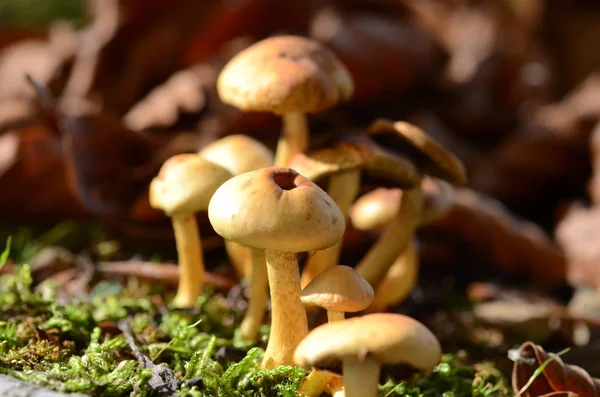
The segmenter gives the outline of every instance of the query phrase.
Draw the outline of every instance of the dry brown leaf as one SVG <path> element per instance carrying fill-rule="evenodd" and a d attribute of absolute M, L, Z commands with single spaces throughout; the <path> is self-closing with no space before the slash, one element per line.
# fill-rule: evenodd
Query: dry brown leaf
<path fill-rule="evenodd" d="M 575 395 L 581 397 L 598 397 L 600 393 L 600 379 L 592 378 L 582 367 L 566 364 L 560 356 L 555 356 L 531 385 L 521 396 L 525 397 L 570 396 Z M 513 366 L 512 381 L 513 392 L 518 393 L 534 374 L 534 372 L 553 354 L 545 352 L 543 348 L 531 342 L 526 342 L 518 349 L 518 357 Z"/>
<path fill-rule="evenodd" d="M 565 260 L 562 254 L 543 231 L 535 224 L 515 217 L 499 202 L 467 188 L 455 188 L 450 197 L 451 207 L 447 214 L 437 222 L 423 228 L 423 238 L 447 242 L 460 248 L 460 256 L 453 259 L 463 262 L 469 258 L 478 262 L 488 263 L 510 272 L 529 276 L 540 282 L 559 285 L 565 282 Z"/>

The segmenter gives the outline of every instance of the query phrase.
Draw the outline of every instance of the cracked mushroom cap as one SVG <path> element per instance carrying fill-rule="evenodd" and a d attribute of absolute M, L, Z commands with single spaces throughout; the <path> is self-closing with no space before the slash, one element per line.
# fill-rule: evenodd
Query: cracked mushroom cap
<path fill-rule="evenodd" d="M 248 247 L 286 252 L 303 252 L 328 248 L 340 241 L 343 236 L 345 225 L 344 218 L 339 208 L 331 198 L 318 186 L 292 169 L 277 167 L 270 167 L 238 175 L 226 182 L 216 191 L 209 205 L 208 213 L 211 224 L 217 233 L 226 239 L 238 242 Z"/>
<path fill-rule="evenodd" d="M 370 284 L 359 275 L 353 268 L 347 266 L 339 265 L 330 268 L 322 272 L 309 283 L 302 291 L 301 299 L 304 305 L 321 307 L 327 310 L 345 312 L 357 312 L 366 309 L 373 302 L 374 292 Z"/>
<path fill-rule="evenodd" d="M 224 137 L 205 146 L 198 154 L 210 161 L 223 167 L 229 170 L 233 175 L 237 175 L 257 169 L 269 167 L 273 165 L 274 157 L 273 153 L 264 145 L 260 142 L 248 136 L 239 134 Z"/>
<path fill-rule="evenodd" d="M 357 136 L 345 136 L 335 140 L 333 144 L 321 149 L 313 150 L 306 153 L 300 153 L 295 156 L 289 165 L 290 168 L 294 169 L 311 180 L 315 181 L 344 171 L 361 170 L 386 184 L 405 188 L 409 188 L 418 184 L 420 179 L 419 171 L 411 161 L 399 155 L 384 149 L 368 138 Z"/>
<path fill-rule="evenodd" d="M 402 189 L 395 189 L 377 188 L 359 197 L 352 206 L 349 213 L 349 217 L 353 226 L 357 229 L 363 231 L 376 231 L 383 230 L 394 218 L 398 212 L 402 197 Z M 423 206 L 419 225 L 426 225 L 435 222 L 448 212 L 452 204 L 450 197 L 452 193 L 452 187 L 446 182 L 435 178 L 427 177 L 423 177 L 421 184 L 423 199 Z"/>
<path fill-rule="evenodd" d="M 421 323 L 409 317 L 403 315 L 387 313 L 376 313 L 321 325 L 310 332 L 295 349 L 294 360 L 297 365 L 305 367 L 330 367 L 345 360 L 361 361 L 366 357 L 372 358 L 384 366 L 406 365 L 417 371 L 431 371 L 440 361 L 442 352 L 439 342 L 433 333 Z"/>
<path fill-rule="evenodd" d="M 347 100 L 352 96 L 354 85 L 351 75 L 334 53 L 317 41 L 299 36 L 277 36 L 262 40 L 245 49 L 232 58 L 220 73 L 217 83 L 218 92 L 222 101 L 245 111 L 263 111 L 281 114 L 297 112 L 308 113 L 316 113 L 331 107 L 342 101 Z"/>
<path fill-rule="evenodd" d="M 185 213 L 193 213 L 206 210 L 213 193 L 226 181 L 232 177 L 231 173 L 226 169 L 195 154 L 180 154 L 170 158 L 164 163 L 156 177 L 152 180 L 149 191 L 150 203 L 153 208 L 162 210 L 169 216 Z"/>
<path fill-rule="evenodd" d="M 467 175 L 465 167 L 461 161 L 451 153 L 445 149 L 431 137 L 418 127 L 409 123 L 401 121 L 394 122 L 386 119 L 377 119 L 368 127 L 368 134 L 374 139 L 390 147 L 400 148 L 400 152 L 404 153 L 414 159 L 424 172 L 430 175 L 447 181 L 451 183 L 461 185 L 466 184 L 467 180 Z M 394 140 L 388 140 L 390 136 Z"/>

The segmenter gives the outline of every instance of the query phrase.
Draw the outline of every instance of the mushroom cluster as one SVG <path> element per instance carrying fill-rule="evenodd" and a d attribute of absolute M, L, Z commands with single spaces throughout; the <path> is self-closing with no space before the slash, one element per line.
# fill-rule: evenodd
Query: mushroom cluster
<path fill-rule="evenodd" d="M 331 51 L 315 40 L 294 36 L 279 36 L 262 40 L 234 56 L 222 71 L 216 84 L 221 101 L 245 111 L 267 111 L 283 117 L 283 127 L 274 155 L 264 144 L 244 135 L 229 135 L 204 147 L 198 153 L 177 155 L 166 162 L 150 187 L 150 203 L 172 218 L 179 257 L 180 285 L 173 304 L 183 307 L 193 306 L 202 290 L 204 261 L 195 213 L 205 211 L 215 232 L 224 238 L 228 259 L 241 278 L 250 279 L 250 298 L 240 329 L 242 338 L 255 341 L 264 319 L 269 293 L 271 302 L 270 333 L 262 364 L 263 368 L 292 365 L 314 368 L 301 387 L 305 396 L 320 396 L 335 375 L 332 371 L 342 367 L 345 396 L 376 396 L 382 368 L 399 365 L 420 371 L 431 371 L 441 358 L 441 348 L 435 336 L 420 322 L 402 315 L 378 313 L 406 298 L 418 277 L 418 253 L 415 237 L 416 228 L 439 219 L 448 208 L 450 183 L 459 184 L 467 182 L 464 165 L 419 128 L 410 123 L 378 119 L 367 130 L 336 136 L 310 148 L 307 114 L 322 111 L 352 97 L 353 83 L 350 73 Z M 345 228 L 349 220 L 357 230 L 379 233 L 379 239 L 354 268 L 339 264 Z M 307 310 L 311 306 L 327 310 L 328 322 L 309 332 Z M 302 274 L 299 253 L 309 253 Z M 325 183 L 325 190 L 315 183 Z"/>

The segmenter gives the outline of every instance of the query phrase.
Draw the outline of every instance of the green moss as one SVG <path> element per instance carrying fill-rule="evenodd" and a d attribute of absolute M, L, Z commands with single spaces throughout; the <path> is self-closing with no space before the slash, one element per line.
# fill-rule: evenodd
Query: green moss
<path fill-rule="evenodd" d="M 193 310 L 169 310 L 154 303 L 162 301 L 151 295 L 140 294 L 138 285 L 130 288 L 104 282 L 95 286 L 87 300 L 74 300 L 67 303 L 57 302 L 54 288 L 42 288 L 40 292 L 31 290 L 31 276 L 28 266 L 20 266 L 15 274 L 0 277 L 0 372 L 66 392 L 78 392 L 100 396 L 152 395 L 148 384 L 153 370 L 142 368 L 117 326 L 118 321 L 126 318 L 137 346 L 141 352 L 156 363 L 166 365 L 181 382 L 182 386 L 178 393 L 183 397 L 215 396 L 224 397 L 277 396 L 292 397 L 298 395 L 297 390 L 306 373 L 303 369 L 285 366 L 272 370 L 261 370 L 259 366 L 264 350 L 241 340 L 236 330 L 240 320 L 239 314 L 231 310 L 224 296 L 209 290 L 199 300 Z M 439 396 L 448 397 L 509 395 L 505 379 L 489 364 L 471 364 L 463 357 L 448 355 L 433 373 L 401 383 L 388 382 L 380 388 L 381 396 Z M 216 359 L 221 348 L 227 348 L 245 356 L 237 362 Z M 268 325 L 260 330 L 264 340 L 268 334 Z"/>

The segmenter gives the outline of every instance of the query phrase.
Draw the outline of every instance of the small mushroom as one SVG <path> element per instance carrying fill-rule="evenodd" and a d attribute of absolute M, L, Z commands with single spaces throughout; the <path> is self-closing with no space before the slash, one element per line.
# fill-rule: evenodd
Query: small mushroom
<path fill-rule="evenodd" d="M 418 127 L 405 122 L 394 122 L 384 119 L 379 119 L 372 123 L 368 130 L 369 135 L 383 146 L 396 148 L 398 152 L 409 158 L 417 165 L 422 175 L 426 174 L 440 178 L 452 183 L 465 184 L 467 179 L 465 167 L 457 158 L 447 151 Z M 422 205 L 422 194 L 420 184 L 415 187 L 403 191 L 400 206 L 396 216 L 388 226 L 379 239 L 361 260 L 356 267 L 357 272 L 362 276 L 376 289 L 392 263 L 408 246 L 420 221 L 420 217 Z"/>
<path fill-rule="evenodd" d="M 264 317 L 268 292 L 267 277 L 265 259 L 263 250 L 250 248 L 233 241 L 225 240 L 225 248 L 230 260 L 242 278 L 250 278 L 250 294 L 247 310 L 240 326 L 240 332 L 243 339 L 248 340 L 256 340 Z M 237 134 L 224 137 L 204 147 L 198 154 L 203 157 L 226 168 L 234 175 L 272 166 L 274 158 L 273 153 L 262 143 L 246 135 Z"/>
<path fill-rule="evenodd" d="M 345 397 L 378 397 L 378 386 L 382 366 L 403 366 L 421 372 L 431 371 L 441 360 L 441 348 L 437 339 L 429 329 L 419 322 L 409 317 L 397 314 L 379 313 L 321 325 L 310 332 L 297 347 L 294 356 L 295 363 L 300 366 L 307 367 L 327 368 L 341 362 L 343 375 Z"/>
<path fill-rule="evenodd" d="M 374 300 L 367 310 L 369 312 L 385 311 L 389 307 L 403 301 L 411 292 L 417 280 L 419 264 L 418 251 L 414 238 L 405 250 L 399 254 L 387 271 L 381 282 L 376 288 Z M 400 206 L 403 192 L 399 189 L 388 189 L 380 188 L 372 191 L 360 197 L 351 208 L 350 219 L 355 228 L 364 231 L 382 231 L 392 222 Z M 429 177 L 424 177 L 421 183 L 422 189 L 422 210 L 418 221 L 417 228 L 436 221 L 450 209 L 450 187 L 446 182 Z"/>
<path fill-rule="evenodd" d="M 362 173 L 372 176 L 386 185 L 408 188 L 418 184 L 420 176 L 415 166 L 408 160 L 401 156 L 385 150 L 366 137 L 354 136 L 343 136 L 334 141 L 324 148 L 297 154 L 292 160 L 289 166 L 313 181 L 318 181 L 328 177 L 328 193 L 338 205 L 346 217 L 360 189 Z M 338 263 L 341 247 L 341 243 L 333 247 L 316 253 L 309 257 L 301 277 L 301 284 L 303 288 L 317 275 L 328 268 Z"/>
<path fill-rule="evenodd" d="M 222 101 L 245 111 L 263 111 L 281 115 L 283 119 L 283 130 L 277 146 L 275 165 L 285 167 L 295 154 L 306 150 L 309 141 L 306 113 L 317 113 L 352 97 L 354 86 L 351 75 L 345 67 L 331 51 L 317 41 L 308 38 L 296 36 L 277 36 L 265 39 L 245 49 L 232 58 L 223 69 L 217 81 L 217 90 Z"/>
<path fill-rule="evenodd" d="M 341 265 L 329 268 L 321 273 L 310 282 L 302 291 L 302 295 L 301 299 L 304 305 L 311 306 L 317 306 L 326 309 L 329 322 L 344 320 L 344 312 L 357 312 L 363 310 L 369 306 L 372 302 L 374 293 L 372 287 L 350 267 Z"/>
<path fill-rule="evenodd" d="M 235 241 L 250 247 L 265 250 L 268 278 L 271 291 L 272 320 L 271 333 L 262 364 L 264 368 L 272 368 L 282 365 L 293 365 L 293 355 L 295 348 L 308 332 L 307 316 L 301 301 L 301 292 L 297 253 L 327 248 L 335 244 L 342 238 L 345 226 L 344 218 L 340 210 L 330 197 L 314 183 L 289 168 L 271 167 L 235 176 L 220 187 L 211 200 L 208 211 L 210 221 L 217 233 L 226 239 Z"/>
<path fill-rule="evenodd" d="M 150 203 L 153 208 L 162 210 L 172 219 L 177 248 L 180 273 L 178 290 L 173 304 L 178 307 L 192 307 L 201 293 L 204 280 L 204 266 L 201 241 L 195 213 L 201 211 L 205 211 L 213 194 L 221 184 L 233 176 L 228 170 L 197 155 L 191 154 L 181 154 L 170 158 L 162 166 L 157 176 L 152 181 L 150 185 Z"/>

